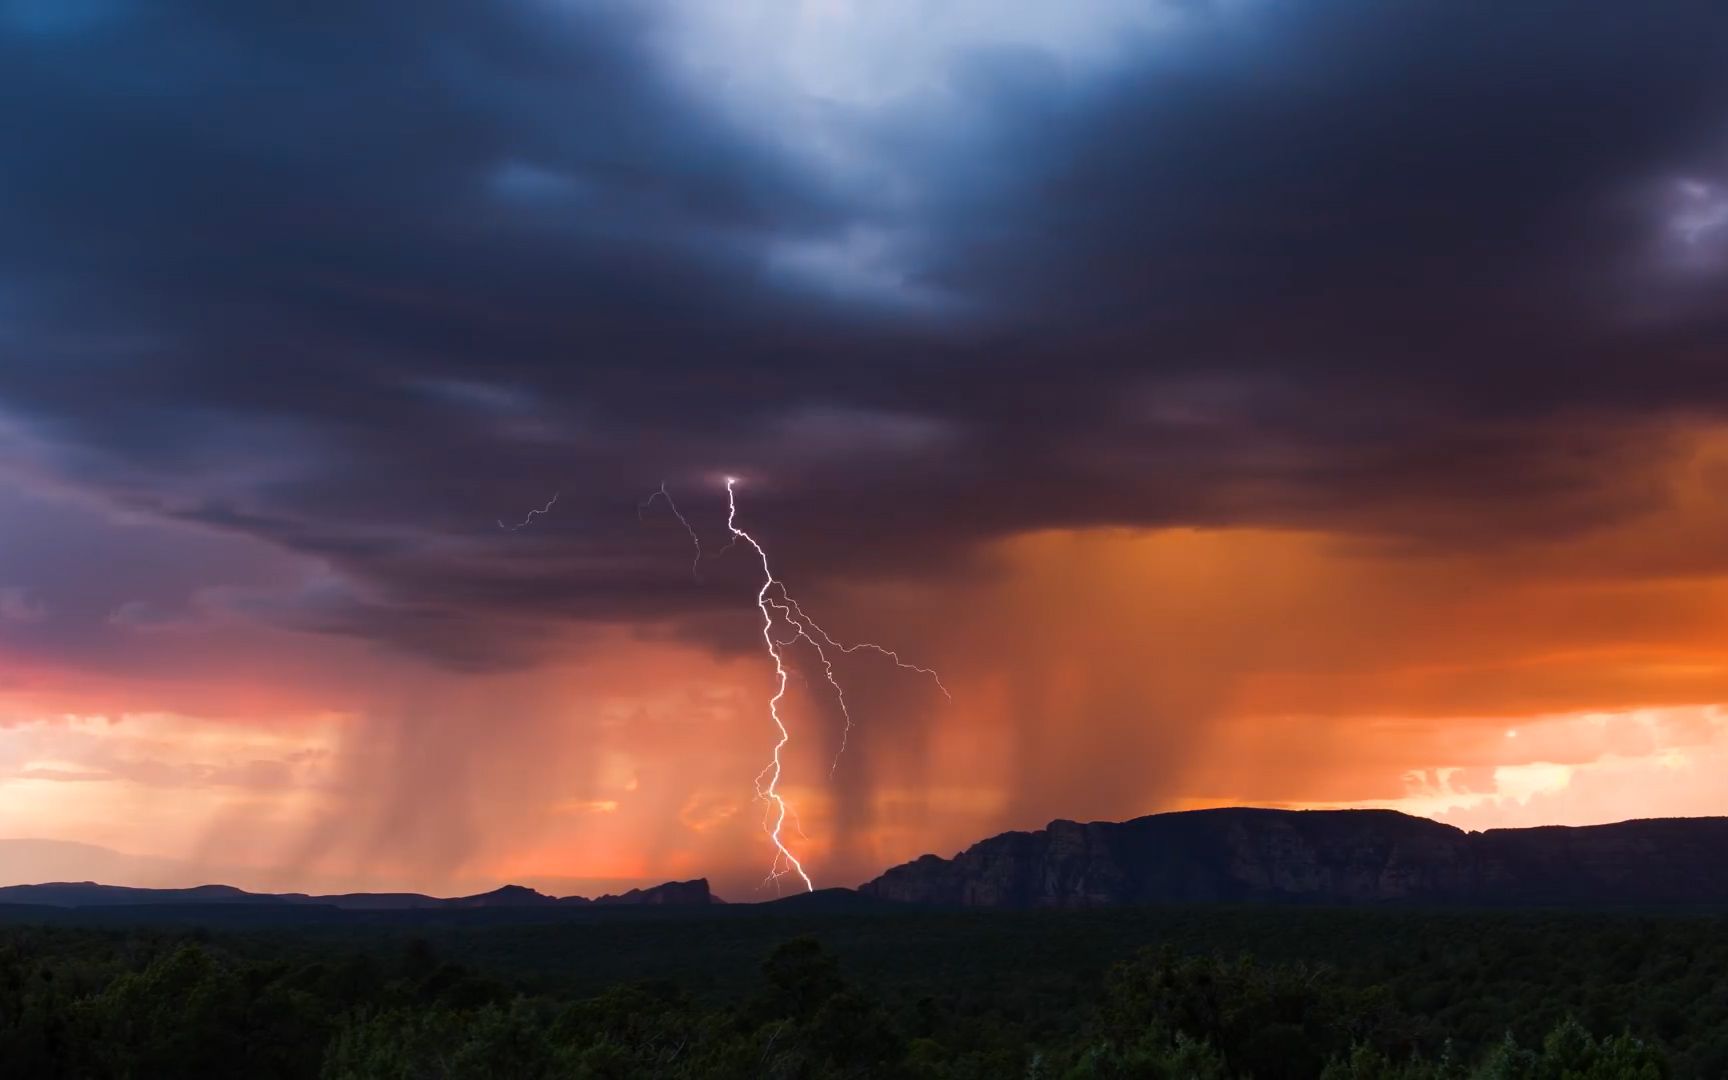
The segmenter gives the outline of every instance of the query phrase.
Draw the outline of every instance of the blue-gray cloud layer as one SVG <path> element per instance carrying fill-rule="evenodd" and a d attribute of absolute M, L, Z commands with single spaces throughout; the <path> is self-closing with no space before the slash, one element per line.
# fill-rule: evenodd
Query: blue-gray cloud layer
<path fill-rule="evenodd" d="M 1312 2 L 1171 6 L 1166 19 L 1124 28 L 1106 56 L 954 41 L 924 84 L 880 101 L 819 100 L 794 80 L 755 79 L 736 49 L 692 66 L 675 6 L 378 0 L 324 4 L 10 0 L 0 7 L 0 431 L 44 473 L 130 508 L 244 533 L 329 562 L 340 583 L 257 606 L 261 617 L 386 641 L 459 664 L 509 664 L 531 656 L 535 620 L 691 618 L 732 595 L 680 577 L 682 531 L 638 523 L 634 504 L 665 478 L 718 534 L 717 475 L 746 474 L 748 511 L 800 576 L 926 572 L 956 565 L 981 541 L 1037 526 L 1164 523 L 1317 525 L 1417 546 L 1487 545 L 1585 529 L 1651 505 L 1672 415 L 1718 412 L 1728 397 L 1722 294 L 1728 252 L 1728 11 L 1713 3 Z M 559 513 L 513 534 L 493 522 L 541 504 L 556 489 Z"/>

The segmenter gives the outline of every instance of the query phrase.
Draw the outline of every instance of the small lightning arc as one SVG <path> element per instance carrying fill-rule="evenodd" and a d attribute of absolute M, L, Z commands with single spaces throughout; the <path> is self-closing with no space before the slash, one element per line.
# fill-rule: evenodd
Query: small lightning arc
<path fill-rule="evenodd" d="M 513 525 L 507 524 L 500 518 L 497 522 L 498 526 L 505 531 L 517 531 L 529 525 L 537 517 L 547 514 L 558 500 L 560 493 L 554 493 L 550 500 L 541 508 L 530 510 L 523 520 Z"/>
<path fill-rule="evenodd" d="M 946 700 L 952 703 L 953 697 L 935 670 L 903 661 L 897 652 L 872 642 L 861 642 L 851 645 L 846 645 L 833 639 L 821 626 L 807 616 L 797 602 L 785 594 L 782 583 L 781 595 L 787 620 L 798 632 L 797 636 L 801 636 L 814 645 L 823 664 L 827 680 L 834 690 L 843 718 L 841 742 L 830 769 L 830 777 L 834 775 L 847 747 L 849 734 L 854 725 L 846 701 L 843 689 L 834 676 L 832 663 L 821 645 L 826 644 L 848 655 L 862 650 L 873 652 L 886 657 L 899 668 L 927 675 L 931 678 Z M 803 629 L 807 624 L 822 640 L 819 644 Z"/>
<path fill-rule="evenodd" d="M 638 517 L 639 521 L 657 499 L 664 499 L 670 511 L 686 531 L 692 542 L 695 552 L 691 566 L 693 580 L 701 583 L 700 566 L 704 555 L 699 535 L 688 520 L 679 509 L 663 482 L 659 489 L 638 505 Z"/>

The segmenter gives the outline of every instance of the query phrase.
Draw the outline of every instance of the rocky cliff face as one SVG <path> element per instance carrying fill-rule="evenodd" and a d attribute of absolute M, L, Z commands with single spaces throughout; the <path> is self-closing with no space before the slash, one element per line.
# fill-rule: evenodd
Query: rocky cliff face
<path fill-rule="evenodd" d="M 947 861 L 931 854 L 888 871 L 859 891 L 882 899 L 934 905 L 1021 908 L 1205 902 L 1516 904 L 1728 904 L 1728 818 L 1651 820 L 1578 828 L 1547 828 L 1470 833 L 1429 820 L 1381 810 L 1295 811 L 1235 808 L 1156 815 L 1120 823 L 1055 821 L 1039 832 L 1010 832 L 988 839 Z"/>

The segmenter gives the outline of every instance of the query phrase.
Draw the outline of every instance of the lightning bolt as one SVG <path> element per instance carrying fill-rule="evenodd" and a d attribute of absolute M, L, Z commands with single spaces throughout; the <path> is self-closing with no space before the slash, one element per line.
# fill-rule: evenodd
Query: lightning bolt
<path fill-rule="evenodd" d="M 771 762 L 756 778 L 757 794 L 769 804 L 764 826 L 776 850 L 768 880 L 776 882 L 788 872 L 795 872 L 809 891 L 814 892 L 813 882 L 796 856 L 784 842 L 782 833 L 789 810 L 788 804 L 777 788 L 783 772 L 782 751 L 790 740 L 790 733 L 778 709 L 786 693 L 788 678 L 781 642 L 774 636 L 772 606 L 768 598 L 770 590 L 778 583 L 770 568 L 766 551 L 751 535 L 736 525 L 735 477 L 727 477 L 728 512 L 727 527 L 735 540 L 744 540 L 758 554 L 763 570 L 763 583 L 757 594 L 757 605 L 763 617 L 763 639 L 776 671 L 776 689 L 769 701 L 769 712 L 779 736 L 772 750 Z M 764 775 L 768 778 L 766 786 L 762 785 Z"/>
<path fill-rule="evenodd" d="M 728 515 L 726 523 L 734 544 L 741 540 L 756 552 L 764 574 L 757 596 L 757 606 L 763 617 L 763 641 L 776 670 L 776 689 L 769 701 L 769 711 L 778 735 L 769 764 L 756 777 L 757 794 L 767 805 L 763 825 L 776 851 L 767 881 L 773 882 L 794 873 L 810 892 L 815 887 L 800 861 L 782 836 L 789 815 L 801 835 L 797 814 L 778 788 L 784 769 L 782 753 L 792 736 L 779 710 L 786 694 L 789 673 L 783 649 L 801 640 L 814 648 L 845 719 L 841 746 L 831 770 L 832 775 L 853 725 L 843 686 L 835 675 L 829 647 L 848 655 L 861 650 L 874 652 L 891 660 L 899 668 L 929 675 L 948 700 L 953 698 L 935 670 L 903 661 L 896 651 L 869 641 L 850 645 L 840 643 L 806 613 L 772 571 L 766 551 L 754 537 L 737 525 L 736 478 L 727 476 Z M 791 630 L 791 636 L 783 641 L 774 634 L 775 615 Z"/>
<path fill-rule="evenodd" d="M 547 514 L 558 500 L 560 493 L 555 493 L 543 507 L 534 510 L 530 510 L 523 520 L 513 525 L 506 524 L 501 518 L 497 522 L 498 526 L 505 531 L 517 531 L 529 525 L 536 517 Z"/>

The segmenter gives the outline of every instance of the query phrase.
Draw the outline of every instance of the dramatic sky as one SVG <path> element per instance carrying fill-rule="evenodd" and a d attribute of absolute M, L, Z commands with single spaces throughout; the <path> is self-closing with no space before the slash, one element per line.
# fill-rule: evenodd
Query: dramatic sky
<path fill-rule="evenodd" d="M 712 553 L 727 539 L 724 475 L 782 579 L 837 638 L 878 640 L 939 671 L 952 696 L 866 652 L 841 658 L 856 727 L 836 765 L 842 724 L 813 656 L 792 647 L 784 789 L 800 815 L 793 841 L 818 884 L 854 884 L 892 863 L 1009 828 L 1219 804 L 1392 806 L 1473 828 L 1728 812 L 1728 151 L 1728 8 L 1715 0 L 1075 0 L 343 0 L 0 0 L 0 839 L 0 878 L 462 890 L 513 880 L 570 893 L 706 873 L 725 896 L 752 898 L 771 859 L 752 782 L 774 743 L 753 563 L 739 547 L 690 572 L 691 539 L 653 493 L 664 482 Z"/>

